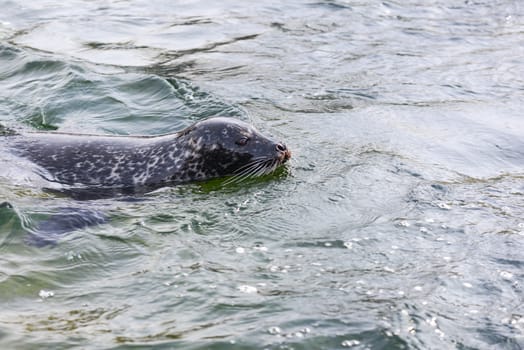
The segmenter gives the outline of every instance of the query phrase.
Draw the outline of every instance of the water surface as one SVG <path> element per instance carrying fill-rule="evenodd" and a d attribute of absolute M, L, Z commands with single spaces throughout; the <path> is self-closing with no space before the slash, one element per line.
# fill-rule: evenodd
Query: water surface
<path fill-rule="evenodd" d="M 524 16 L 521 1 L 259 1 L 255 3 L 190 1 L 53 1 L 0 1 L 0 123 L 15 129 L 117 134 L 154 134 L 172 132 L 209 116 L 230 115 L 255 124 L 260 130 L 286 142 L 293 152 L 291 165 L 272 176 L 226 187 L 219 181 L 162 189 L 135 199 L 116 198 L 81 202 L 44 192 L 20 174 L 10 174 L 8 161 L 1 165 L 7 175 L 0 177 L 0 338 L 2 348 L 32 349 L 169 348 L 200 349 L 519 349 L 524 348 L 524 200 Z M 30 233 L 66 208 L 101 211 L 109 221 L 52 238 L 51 244 L 35 244 Z"/>

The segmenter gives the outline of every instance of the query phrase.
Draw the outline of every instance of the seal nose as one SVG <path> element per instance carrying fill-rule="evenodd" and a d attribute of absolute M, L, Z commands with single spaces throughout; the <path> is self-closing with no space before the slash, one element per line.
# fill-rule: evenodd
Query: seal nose
<path fill-rule="evenodd" d="M 281 143 L 277 143 L 276 146 L 276 150 L 280 152 L 284 152 L 287 151 L 287 148 L 285 144 Z"/>
<path fill-rule="evenodd" d="M 290 159 L 291 155 L 291 153 L 288 149 L 285 144 L 281 143 L 277 143 L 276 145 L 276 149 L 279 154 L 279 157 L 282 162 L 284 162 Z"/>

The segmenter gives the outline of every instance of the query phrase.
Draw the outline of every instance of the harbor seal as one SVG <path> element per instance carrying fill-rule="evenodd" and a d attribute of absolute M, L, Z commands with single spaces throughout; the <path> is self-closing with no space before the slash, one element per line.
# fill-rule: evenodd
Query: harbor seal
<path fill-rule="evenodd" d="M 291 154 L 285 144 L 273 141 L 256 130 L 253 126 L 234 118 L 217 117 L 200 121 L 177 133 L 155 136 L 111 136 L 74 134 L 54 132 L 35 132 L 3 136 L 4 149 L 21 159 L 28 160 L 35 166 L 32 170 L 48 183 L 52 184 L 51 188 L 75 197 L 86 199 L 113 196 L 119 194 L 128 195 L 153 190 L 164 186 L 229 176 L 239 179 L 244 177 L 268 174 L 290 159 Z"/>

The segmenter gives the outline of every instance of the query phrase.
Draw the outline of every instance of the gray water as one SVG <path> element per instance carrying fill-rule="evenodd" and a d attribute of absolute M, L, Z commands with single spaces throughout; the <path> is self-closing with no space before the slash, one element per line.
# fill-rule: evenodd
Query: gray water
<path fill-rule="evenodd" d="M 524 3 L 518 0 L 298 1 L 48 1 L 0 1 L 0 123 L 15 129 L 115 134 L 154 134 L 172 132 L 209 116 L 226 115 L 249 121 L 265 133 L 286 142 L 293 153 L 292 163 L 272 176 L 225 187 L 221 181 L 164 188 L 131 201 L 118 198 L 80 202 L 45 192 L 19 175 L 0 178 L 0 211 L 0 345 L 2 349 L 99 349 L 104 348 L 265 349 L 524 349 Z M 65 208 L 102 211 L 111 220 L 59 236 L 54 244 L 39 246 L 27 239 L 30 230 Z"/>

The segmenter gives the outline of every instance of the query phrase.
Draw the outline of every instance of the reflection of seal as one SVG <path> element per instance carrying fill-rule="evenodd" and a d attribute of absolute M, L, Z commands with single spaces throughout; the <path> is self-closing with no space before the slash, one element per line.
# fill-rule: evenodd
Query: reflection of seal
<path fill-rule="evenodd" d="M 28 159 L 38 166 L 36 172 L 47 181 L 58 184 L 71 194 L 78 190 L 85 194 L 112 195 L 116 192 L 126 194 L 135 193 L 140 188 L 148 190 L 171 184 L 202 180 L 231 175 L 240 177 L 247 176 L 256 176 L 270 173 L 290 158 L 290 153 L 284 144 L 274 142 L 262 135 L 249 124 L 230 118 L 211 118 L 197 123 L 178 133 L 159 136 L 109 136 L 69 134 L 52 132 L 48 133 L 31 133 L 4 137 L 8 148 L 16 155 Z"/>

